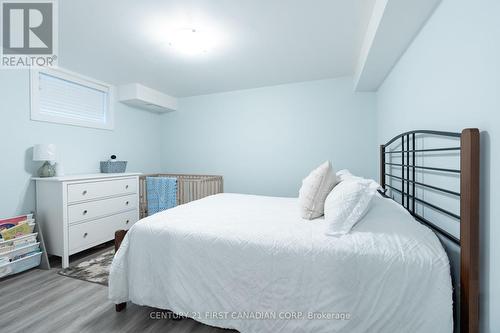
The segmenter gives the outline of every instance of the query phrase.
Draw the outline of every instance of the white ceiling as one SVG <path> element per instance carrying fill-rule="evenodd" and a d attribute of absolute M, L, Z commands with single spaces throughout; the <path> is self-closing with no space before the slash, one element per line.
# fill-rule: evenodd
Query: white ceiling
<path fill-rule="evenodd" d="M 352 75 L 355 69 L 364 35 L 375 0 L 158 0 L 71 0 L 59 1 L 60 15 L 59 66 L 114 84 L 123 84 L 137 82 L 166 93 L 179 97 L 302 81 Z M 164 30 L 179 24 L 200 29 L 215 30 L 221 38 L 219 45 L 207 53 L 194 57 L 183 57 L 173 51 L 163 40 Z"/>

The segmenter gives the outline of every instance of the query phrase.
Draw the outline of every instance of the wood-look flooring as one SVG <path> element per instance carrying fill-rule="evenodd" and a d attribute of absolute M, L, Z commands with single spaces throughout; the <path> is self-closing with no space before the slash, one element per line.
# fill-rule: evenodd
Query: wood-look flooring
<path fill-rule="evenodd" d="M 0 279 L 0 332 L 10 333 L 19 332 L 41 333 L 74 332 L 94 332 L 98 333 L 113 332 L 141 332 L 200 333 L 232 333 L 237 331 L 226 330 L 208 326 L 187 318 L 181 320 L 165 319 L 150 319 L 150 312 L 159 310 L 148 307 L 143 307 L 128 303 L 126 310 L 119 313 L 115 312 L 114 305 L 107 298 L 107 287 L 59 275 L 60 261 L 50 260 L 53 266 L 51 270 L 34 269 L 11 277 Z M 97 251 L 103 251 L 109 249 L 109 245 L 105 248 L 95 249 L 87 252 L 77 258 L 71 257 L 71 264 L 83 260 L 90 255 L 95 255 Z"/>

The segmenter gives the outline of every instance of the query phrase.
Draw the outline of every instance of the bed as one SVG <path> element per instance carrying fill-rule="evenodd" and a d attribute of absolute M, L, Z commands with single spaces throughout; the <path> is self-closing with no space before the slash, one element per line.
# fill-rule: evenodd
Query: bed
<path fill-rule="evenodd" d="M 148 217 L 135 224 L 126 234 L 112 263 L 109 281 L 109 297 L 120 311 L 126 302 L 166 309 L 209 325 L 249 332 L 453 332 L 454 325 L 453 289 L 449 258 L 435 232 L 416 219 L 402 197 L 402 205 L 390 199 L 384 191 L 374 199 L 369 211 L 350 234 L 342 237 L 325 236 L 325 222 L 321 218 L 311 221 L 301 220 L 296 199 L 233 194 L 217 194 Z M 386 190 L 390 183 L 381 182 Z M 460 283 L 469 283 L 465 278 Z"/>

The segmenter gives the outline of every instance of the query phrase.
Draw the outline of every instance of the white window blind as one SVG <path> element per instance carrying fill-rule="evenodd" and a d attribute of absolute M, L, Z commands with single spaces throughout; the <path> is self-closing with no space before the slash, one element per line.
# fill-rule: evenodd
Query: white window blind
<path fill-rule="evenodd" d="M 40 70 L 32 75 L 32 119 L 37 120 L 89 127 L 112 129 L 113 120 L 110 108 L 110 87 L 77 76 L 73 74 L 44 70 Z"/>

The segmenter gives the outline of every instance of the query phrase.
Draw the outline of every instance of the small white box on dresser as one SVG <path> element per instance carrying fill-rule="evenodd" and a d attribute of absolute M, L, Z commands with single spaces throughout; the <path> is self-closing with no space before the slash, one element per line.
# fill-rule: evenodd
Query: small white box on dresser
<path fill-rule="evenodd" d="M 62 257 L 62 268 L 69 267 L 69 256 L 113 239 L 115 231 L 121 229 L 128 229 L 139 220 L 139 173 L 122 173 L 120 174 L 96 174 L 43 178 L 33 178 L 36 182 L 36 218 L 43 231 L 48 254 Z"/>

